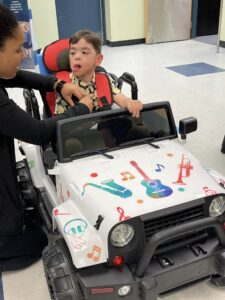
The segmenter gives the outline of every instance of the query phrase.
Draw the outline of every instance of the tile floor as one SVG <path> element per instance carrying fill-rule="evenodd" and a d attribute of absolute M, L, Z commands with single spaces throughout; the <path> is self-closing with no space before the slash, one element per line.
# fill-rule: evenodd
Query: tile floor
<path fill-rule="evenodd" d="M 203 62 L 198 62 L 200 63 L 187 64 L 175 66 L 167 67 L 168 69 L 178 73 L 187 77 L 193 76 L 204 75 L 212 73 L 224 72 L 225 70 L 225 69 L 219 68 Z"/>
<path fill-rule="evenodd" d="M 186 147 L 207 167 L 212 168 L 225 175 L 225 155 L 220 152 L 222 142 L 225 132 L 225 120 L 224 116 L 225 110 L 225 49 L 220 48 L 220 53 L 216 52 L 216 36 L 210 36 L 191 40 L 151 45 L 138 45 L 134 46 L 110 48 L 105 46 L 103 48 L 104 60 L 102 66 L 119 76 L 125 71 L 129 72 L 135 75 L 139 90 L 139 98 L 145 103 L 163 100 L 169 100 L 173 110 L 175 118 L 178 124 L 179 119 L 190 116 L 195 116 L 198 120 L 198 131 L 188 136 Z M 0 300 L 50 300 L 41 262 L 39 262 L 31 267 L 23 271 L 2 274 L 3 289 L 4 297 L 1 293 L 1 278 L 0 281 Z M 181 289 L 166 295 L 162 296 L 162 300 L 201 300 L 205 299 L 216 300 L 224 300 L 225 288 L 217 288 L 210 285 L 208 281 L 204 281 Z M 16 90 L 10 89 L 9 92 L 13 99 L 23 106 L 22 93 L 20 90 Z M 182 66 L 183 74 L 174 69 L 173 71 L 168 68 Z M 189 67 L 193 64 L 198 64 L 198 74 Z M 208 72 L 205 64 L 209 65 L 215 71 L 212 73 Z M 125 93 L 129 93 L 129 89 L 126 85 L 124 88 Z M 184 76 L 188 69 L 188 76 Z"/>

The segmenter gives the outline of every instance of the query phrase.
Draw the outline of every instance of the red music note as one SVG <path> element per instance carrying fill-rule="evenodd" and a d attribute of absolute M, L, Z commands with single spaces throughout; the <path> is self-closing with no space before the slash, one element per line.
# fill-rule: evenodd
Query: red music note
<path fill-rule="evenodd" d="M 90 251 L 87 255 L 87 257 L 91 259 L 91 257 L 94 261 L 98 261 L 100 257 L 101 252 L 101 248 L 96 245 L 94 245 L 91 253 Z M 97 255 L 94 255 L 94 253 L 97 253 Z"/>
<path fill-rule="evenodd" d="M 156 172 L 160 172 L 161 170 L 165 168 L 164 165 L 159 164 L 155 164 L 157 165 L 157 168 L 155 170 Z"/>
<path fill-rule="evenodd" d="M 208 196 L 217 194 L 218 193 L 214 190 L 212 190 L 207 187 L 203 187 L 203 189 L 206 195 Z"/>
<path fill-rule="evenodd" d="M 131 216 L 126 216 L 125 217 L 123 208 L 119 207 L 117 207 L 117 211 L 119 212 L 120 216 L 119 217 L 119 221 L 123 221 L 129 219 L 130 217 Z"/>
<path fill-rule="evenodd" d="M 123 176 L 122 180 L 125 181 L 129 179 L 133 179 L 136 177 L 129 172 L 127 171 L 125 172 L 123 172 L 119 173 Z"/>
<path fill-rule="evenodd" d="M 57 208 L 54 210 L 54 214 L 55 216 L 62 215 L 70 215 L 70 213 L 60 213 L 58 209 Z"/>

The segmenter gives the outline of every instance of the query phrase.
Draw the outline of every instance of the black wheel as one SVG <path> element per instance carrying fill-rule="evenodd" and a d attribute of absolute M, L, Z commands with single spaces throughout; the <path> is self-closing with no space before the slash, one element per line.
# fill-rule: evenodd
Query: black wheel
<path fill-rule="evenodd" d="M 76 268 L 74 267 L 68 247 L 63 239 L 60 239 L 55 242 L 51 244 L 44 249 L 42 258 L 43 260 L 44 269 L 49 290 L 52 299 L 57 300 L 84 300 L 84 296 L 80 285 L 77 278 Z"/>
<path fill-rule="evenodd" d="M 210 280 L 211 284 L 215 285 L 216 286 L 225 286 L 225 277 L 218 275 L 212 275 Z"/>
<path fill-rule="evenodd" d="M 225 135 L 222 143 L 221 152 L 224 153 L 225 153 Z"/>
<path fill-rule="evenodd" d="M 39 208 L 39 197 L 38 192 L 35 188 L 32 181 L 28 164 L 26 160 L 25 158 L 24 160 L 16 162 L 17 174 L 17 179 L 19 187 L 20 194 L 24 210 L 25 215 L 30 216 L 36 224 L 43 225 L 43 219 L 40 213 Z"/>

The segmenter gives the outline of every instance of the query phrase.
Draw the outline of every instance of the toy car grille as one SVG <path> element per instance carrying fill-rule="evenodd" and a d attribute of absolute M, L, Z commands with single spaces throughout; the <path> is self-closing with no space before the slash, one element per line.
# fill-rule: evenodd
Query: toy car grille
<path fill-rule="evenodd" d="M 166 215 L 160 217 L 156 219 L 148 220 L 144 221 L 145 237 L 146 243 L 152 235 L 162 230 L 182 224 L 196 220 L 204 218 L 204 209 L 203 205 L 200 205 L 195 207 L 168 215 L 164 216 Z M 190 234 L 185 235 L 176 239 L 171 240 L 165 244 L 158 247 L 157 252 L 161 252 L 165 250 L 171 250 L 171 248 L 177 248 L 177 247 L 189 244 L 191 242 L 198 241 L 208 236 L 205 230 L 195 231 Z"/>

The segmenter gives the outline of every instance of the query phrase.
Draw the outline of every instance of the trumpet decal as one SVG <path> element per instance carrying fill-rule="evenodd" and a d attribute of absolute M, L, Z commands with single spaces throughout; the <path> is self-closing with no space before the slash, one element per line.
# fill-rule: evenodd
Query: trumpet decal
<path fill-rule="evenodd" d="M 182 159 L 181 161 L 179 173 L 178 178 L 176 182 L 173 183 L 175 184 L 186 185 L 186 183 L 181 179 L 186 178 L 190 176 L 190 172 L 193 168 L 193 165 L 192 167 L 190 159 L 184 157 L 184 155 L 182 155 Z"/>

